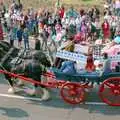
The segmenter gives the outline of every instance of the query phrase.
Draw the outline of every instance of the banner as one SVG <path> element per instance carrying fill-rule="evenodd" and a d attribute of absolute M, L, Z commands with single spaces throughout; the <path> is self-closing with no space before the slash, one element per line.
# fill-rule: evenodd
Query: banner
<path fill-rule="evenodd" d="M 58 51 L 56 54 L 56 58 L 57 57 L 64 59 L 70 60 L 73 61 L 77 61 L 81 62 L 86 63 L 87 59 L 87 56 L 83 55 L 84 54 L 70 52 L 64 50 L 60 50 L 62 51 Z"/>
<path fill-rule="evenodd" d="M 74 52 L 84 53 L 88 54 L 89 46 L 84 46 L 79 44 L 75 44 Z"/>
<path fill-rule="evenodd" d="M 117 56 L 110 56 L 109 58 L 111 61 L 111 69 L 114 69 L 115 67 L 118 63 L 119 61 L 120 63 L 120 55 L 115 55 Z M 99 59 L 100 63 L 103 63 L 104 61 L 104 59 L 102 57 Z"/>
<path fill-rule="evenodd" d="M 110 62 L 120 62 L 120 55 L 115 55 L 117 56 L 111 56 L 108 58 L 112 61 Z M 104 61 L 103 57 L 100 57 L 99 61 L 100 60 L 102 63 Z"/>

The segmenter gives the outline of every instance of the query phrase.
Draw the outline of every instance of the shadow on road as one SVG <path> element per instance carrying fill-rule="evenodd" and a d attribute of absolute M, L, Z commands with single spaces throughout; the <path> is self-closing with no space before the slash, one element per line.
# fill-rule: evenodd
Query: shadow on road
<path fill-rule="evenodd" d="M 17 108 L 10 108 L 0 107 L 0 114 L 1 114 L 8 117 L 14 117 L 19 118 L 28 117 L 29 116 L 27 112 L 21 109 Z"/>
<path fill-rule="evenodd" d="M 42 102 L 38 101 L 30 101 L 28 104 L 40 105 L 41 107 L 41 105 L 45 107 L 46 105 L 46 107 L 50 107 L 61 108 L 62 110 L 62 108 L 66 109 L 70 109 L 73 108 L 73 105 L 68 104 L 64 102 L 60 96 L 60 92 L 59 89 L 52 89 L 50 90 L 51 98 L 51 99 L 47 101 L 40 101 Z"/>
<path fill-rule="evenodd" d="M 113 116 L 113 115 L 117 116 L 115 115 L 120 115 L 120 107 L 116 107 L 105 105 L 84 105 L 82 104 L 75 107 L 76 108 L 81 108 L 86 109 L 90 112 L 88 113 L 100 113 L 101 114 Z"/>
<path fill-rule="evenodd" d="M 0 74 L 0 84 L 8 84 L 8 82 L 5 78 L 3 74 Z"/>
<path fill-rule="evenodd" d="M 116 107 L 105 105 L 89 105 L 85 104 L 73 105 L 68 104 L 63 101 L 64 100 L 59 99 L 55 99 L 55 100 L 46 101 L 42 102 L 38 102 L 32 101 L 29 103 L 27 104 L 33 104 L 38 105 L 42 106 L 41 105 L 45 107 L 53 107 L 57 108 L 70 109 L 74 109 L 72 110 L 77 109 L 85 109 L 89 111 L 89 113 L 98 113 L 106 115 L 112 115 L 110 116 L 116 115 L 120 115 L 120 107 Z"/>
<path fill-rule="evenodd" d="M 39 106 L 37 105 L 47 107 L 59 108 L 64 109 L 62 108 L 67 109 L 73 109 L 74 106 L 66 103 L 62 100 L 60 99 L 55 99 L 53 100 L 54 99 L 47 101 L 40 101 L 42 102 L 35 101 L 31 101 L 27 104 L 31 104 L 35 105 Z"/>
<path fill-rule="evenodd" d="M 47 107 L 52 107 L 64 109 L 73 109 L 71 110 L 80 109 L 84 109 L 88 110 L 89 113 L 97 113 L 107 115 L 113 116 L 118 115 L 120 115 L 120 107 L 116 107 L 105 105 L 89 105 L 85 104 L 73 105 L 68 104 L 63 101 L 64 100 L 58 99 L 54 99 L 56 100 L 53 100 L 41 102 L 30 101 L 28 104 L 33 104 L 39 106 L 37 105 Z"/>
<path fill-rule="evenodd" d="M 75 105 L 71 105 L 63 101 L 61 97 L 60 98 L 60 93 L 59 89 L 51 89 L 50 91 L 52 99 L 48 101 L 28 101 L 27 104 L 29 104 L 46 107 L 56 108 L 63 109 L 73 109 L 71 110 L 78 109 L 84 109 L 88 111 L 90 113 L 96 113 L 113 116 L 113 115 L 115 116 L 116 115 L 120 115 L 120 107 L 114 107 L 106 105 L 92 105 L 94 104 L 90 105 L 84 104 Z M 4 114 L 9 116 L 16 117 L 16 114 L 20 117 L 28 116 L 28 115 L 25 111 L 15 108 L 10 108 L 12 109 L 6 108 L 1 108 L 0 106 L 0 111 L 5 111 L 5 113 Z M 95 91 L 91 91 L 89 95 L 89 96 L 86 101 L 94 103 L 95 102 L 100 102 L 100 103 L 103 101 L 100 101 L 99 96 L 97 94 L 98 91 L 96 89 Z M 27 97 L 26 95 L 22 94 L 20 92 L 16 94 Z M 18 113 L 20 114 L 18 115 L 17 113 Z"/>

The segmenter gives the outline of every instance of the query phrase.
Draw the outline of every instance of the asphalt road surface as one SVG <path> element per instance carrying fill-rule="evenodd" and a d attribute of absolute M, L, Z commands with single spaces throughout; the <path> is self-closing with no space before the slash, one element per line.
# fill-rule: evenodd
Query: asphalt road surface
<path fill-rule="evenodd" d="M 90 92 L 86 102 L 86 104 L 72 105 L 70 105 L 64 102 L 61 98 L 59 92 L 59 90 L 55 89 L 51 89 L 51 100 L 47 101 L 34 100 L 35 97 L 31 97 L 27 95 L 24 94 L 23 95 L 21 90 L 17 89 L 17 93 L 15 94 L 8 94 L 7 91 L 9 87 L 7 82 L 1 74 L 0 77 L 0 120 L 120 120 L 120 107 L 112 107 L 104 104 L 97 95 L 98 89 L 97 87 Z M 34 98 L 30 100 L 29 100 L 26 98 Z M 24 98 L 22 97 L 20 96 L 24 96 Z"/>

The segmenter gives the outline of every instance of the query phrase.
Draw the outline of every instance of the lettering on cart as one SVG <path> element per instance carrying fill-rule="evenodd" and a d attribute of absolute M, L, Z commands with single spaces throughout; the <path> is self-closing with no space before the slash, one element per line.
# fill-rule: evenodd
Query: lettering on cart
<path fill-rule="evenodd" d="M 85 62 L 85 64 L 87 60 L 87 56 L 83 55 L 84 54 L 70 52 L 66 51 L 62 50 L 64 51 L 60 50 L 62 51 L 59 51 L 55 54 L 57 55 L 55 56 L 60 58 L 69 60 L 74 61 L 78 61 Z"/>

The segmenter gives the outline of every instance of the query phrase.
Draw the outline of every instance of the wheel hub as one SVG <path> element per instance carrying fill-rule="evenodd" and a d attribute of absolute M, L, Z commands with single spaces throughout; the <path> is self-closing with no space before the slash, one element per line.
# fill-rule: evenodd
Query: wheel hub
<path fill-rule="evenodd" d="M 70 90 L 69 94 L 72 96 L 76 96 L 77 94 L 78 93 L 74 90 Z"/>
<path fill-rule="evenodd" d="M 113 93 L 116 95 L 120 95 L 120 90 L 116 89 L 112 91 L 114 92 Z"/>

